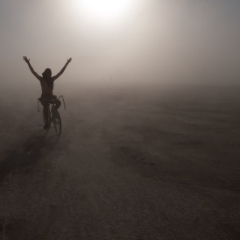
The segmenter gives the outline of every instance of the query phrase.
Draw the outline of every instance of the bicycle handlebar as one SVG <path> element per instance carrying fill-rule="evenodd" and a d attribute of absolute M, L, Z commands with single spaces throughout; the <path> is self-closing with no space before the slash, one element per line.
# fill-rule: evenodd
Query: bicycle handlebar
<path fill-rule="evenodd" d="M 66 110 L 66 106 L 65 101 L 63 95 L 60 95 L 58 99 L 62 98 L 63 99 L 64 107 Z"/>

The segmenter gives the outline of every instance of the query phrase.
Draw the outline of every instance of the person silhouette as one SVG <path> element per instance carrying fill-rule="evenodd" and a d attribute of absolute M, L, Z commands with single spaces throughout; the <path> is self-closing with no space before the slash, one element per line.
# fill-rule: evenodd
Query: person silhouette
<path fill-rule="evenodd" d="M 40 76 L 36 73 L 31 65 L 30 60 L 25 55 L 23 58 L 26 63 L 27 63 L 30 70 L 35 77 L 40 81 L 42 92 L 40 99 L 40 101 L 43 106 L 44 129 L 48 129 L 49 127 L 47 119 L 48 119 L 48 114 L 49 102 L 53 103 L 57 110 L 61 105 L 61 101 L 57 99 L 57 98 L 53 93 L 54 81 L 59 77 L 60 77 L 65 70 L 69 63 L 71 62 L 72 58 L 69 58 L 64 66 L 60 71 L 59 73 L 52 77 L 52 72 L 50 68 L 46 68 L 44 72 L 43 71 L 42 76 Z"/>

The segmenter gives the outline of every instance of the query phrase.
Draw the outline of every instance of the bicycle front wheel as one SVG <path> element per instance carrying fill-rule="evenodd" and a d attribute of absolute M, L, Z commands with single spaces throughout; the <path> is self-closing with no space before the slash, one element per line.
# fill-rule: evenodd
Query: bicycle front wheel
<path fill-rule="evenodd" d="M 53 114 L 53 122 L 56 133 L 60 135 L 61 133 L 61 127 L 62 129 L 61 122 L 61 118 L 59 113 L 55 108 L 52 114 Z"/>

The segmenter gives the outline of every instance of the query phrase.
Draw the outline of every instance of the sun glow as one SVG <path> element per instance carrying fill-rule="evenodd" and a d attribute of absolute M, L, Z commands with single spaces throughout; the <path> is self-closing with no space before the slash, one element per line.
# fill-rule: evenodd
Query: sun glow
<path fill-rule="evenodd" d="M 96 24 L 109 24 L 111 25 L 116 23 L 125 19 L 125 18 L 132 8 L 135 0 L 79 0 L 75 0 L 75 7 L 78 7 L 80 11 L 84 16 L 86 20 L 94 22 Z"/>

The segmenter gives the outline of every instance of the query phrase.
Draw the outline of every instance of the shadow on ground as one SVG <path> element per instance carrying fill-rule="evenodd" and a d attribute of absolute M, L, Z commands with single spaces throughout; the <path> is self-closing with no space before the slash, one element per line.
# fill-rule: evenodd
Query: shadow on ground
<path fill-rule="evenodd" d="M 18 171 L 23 171 L 26 173 L 32 170 L 36 165 L 42 157 L 50 153 L 51 151 L 57 143 L 59 139 L 59 135 L 50 135 L 48 131 L 40 130 L 42 131 L 39 131 L 33 135 L 28 139 L 26 141 L 20 149 L 20 150 L 12 152 L 4 160 L 0 162 L 0 184 L 5 178 L 5 177 L 11 173 Z"/>

